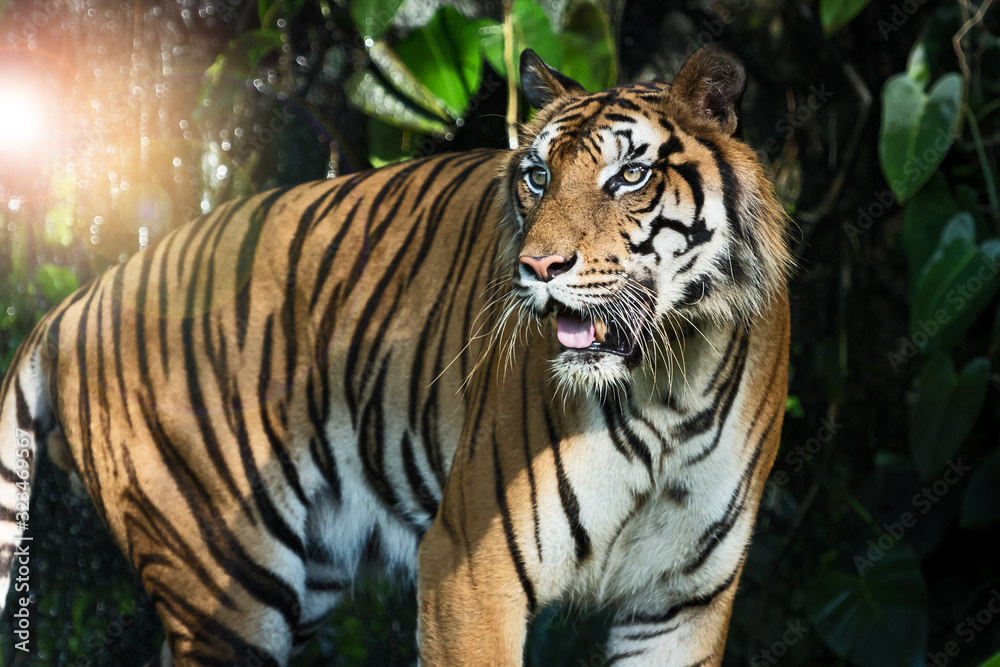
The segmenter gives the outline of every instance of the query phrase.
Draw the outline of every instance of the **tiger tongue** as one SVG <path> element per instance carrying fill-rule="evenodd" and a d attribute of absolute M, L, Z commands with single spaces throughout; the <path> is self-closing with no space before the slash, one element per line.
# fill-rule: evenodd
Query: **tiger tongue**
<path fill-rule="evenodd" d="M 562 345 L 569 348 L 587 348 L 595 341 L 595 327 L 594 320 L 589 317 L 583 318 L 576 314 L 568 314 L 557 315 L 557 338 Z"/>

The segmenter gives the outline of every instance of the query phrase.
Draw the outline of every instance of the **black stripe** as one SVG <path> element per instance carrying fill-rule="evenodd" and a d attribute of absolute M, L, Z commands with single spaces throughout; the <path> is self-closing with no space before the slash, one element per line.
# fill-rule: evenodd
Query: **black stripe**
<path fill-rule="evenodd" d="M 251 292 L 251 277 L 258 244 L 269 211 L 276 201 L 290 189 L 282 188 L 273 191 L 255 202 L 256 206 L 250 214 L 248 226 L 244 234 L 237 258 L 235 281 L 236 295 L 236 321 L 237 339 L 239 350 L 243 349 L 249 327 L 249 320 Z"/>
<path fill-rule="evenodd" d="M 361 357 L 360 350 L 362 345 L 366 340 L 369 329 L 375 327 L 377 331 L 375 338 L 371 343 L 367 361 L 369 365 L 379 349 L 378 342 L 382 340 L 386 332 L 386 328 L 375 321 L 374 315 L 388 287 L 395 277 L 402 263 L 402 259 L 408 251 L 410 245 L 417 231 L 418 226 L 414 225 L 398 250 L 388 264 L 386 269 L 368 298 L 363 309 L 358 318 L 358 324 L 353 334 L 346 358 L 344 377 L 345 398 L 352 420 L 352 426 L 356 426 L 358 397 L 355 388 L 355 370 Z M 389 311 L 389 316 L 394 312 L 402 293 L 402 286 L 397 290 L 393 305 Z M 357 281 L 348 281 L 348 285 L 357 285 Z M 364 388 L 359 386 L 359 391 Z"/>
<path fill-rule="evenodd" d="M 720 389 L 715 402 L 715 414 L 713 421 L 717 426 L 717 431 L 711 443 L 698 454 L 684 461 L 685 466 L 693 465 L 703 460 L 713 452 L 718 447 L 726 421 L 741 387 L 742 378 L 746 367 L 749 336 L 743 336 L 740 342 L 740 346 L 736 353 L 736 366 Z M 721 400 L 721 404 L 717 401 Z"/>
<path fill-rule="evenodd" d="M 753 249 L 757 247 L 755 237 L 744 228 L 736 208 L 739 186 L 739 181 L 732 167 L 725 159 L 717 144 L 708 139 L 697 137 L 699 142 L 711 151 L 722 182 L 724 203 L 729 227 L 734 230 L 736 235 L 749 243 Z"/>
<path fill-rule="evenodd" d="M 90 309 L 99 290 L 96 283 L 89 291 L 89 297 L 84 305 L 77 327 L 76 353 L 79 379 L 77 409 L 80 421 L 81 447 L 83 454 L 83 468 L 80 472 L 93 499 L 98 513 L 105 525 L 109 525 L 107 517 L 107 509 L 104 496 L 101 491 L 101 481 L 99 477 L 93 451 L 91 414 L 89 390 L 87 354 L 88 348 L 87 329 Z"/>
<path fill-rule="evenodd" d="M 12 368 L 10 372 L 14 375 L 13 383 L 15 398 L 17 426 L 25 430 L 31 429 L 32 417 L 25 397 L 21 387 L 19 374 L 17 373 L 18 369 Z"/>
<path fill-rule="evenodd" d="M 332 266 L 344 237 L 351 228 L 362 200 L 360 197 L 355 202 L 342 222 L 339 229 L 325 249 L 318 271 L 310 301 L 310 311 L 315 308 L 322 290 L 331 274 Z"/>
<path fill-rule="evenodd" d="M 174 234 L 169 236 L 165 243 L 159 247 L 157 253 L 160 264 L 158 287 L 160 360 L 163 377 L 167 377 L 169 370 L 169 347 L 167 338 L 168 330 L 169 299 L 168 294 L 168 271 L 170 250 L 179 235 Z M 118 283 L 124 280 L 123 274 L 120 281 L 116 280 L 115 289 L 116 294 L 120 297 L 122 293 L 121 287 Z M 153 258 L 143 258 L 150 263 Z"/>
<path fill-rule="evenodd" d="M 256 461 L 251 445 L 243 409 L 237 392 L 234 396 L 233 418 L 238 449 L 243 470 L 252 492 L 255 505 L 264 524 L 272 535 L 300 558 L 304 557 L 306 550 L 304 540 L 286 521 L 275 505 L 268 491 L 267 484 Z M 252 520 L 254 515 L 248 514 L 247 518 Z"/>
<path fill-rule="evenodd" d="M 564 469 L 560 449 L 561 440 L 557 433 L 548 405 L 543 404 L 543 411 L 553 453 L 557 478 L 557 487 L 562 507 L 567 519 L 575 544 L 576 556 L 578 563 L 584 560 L 591 552 L 591 544 L 589 535 L 581 522 L 579 502 Z"/>
<path fill-rule="evenodd" d="M 387 373 L 391 360 L 391 355 L 386 355 L 381 361 L 369 400 L 365 405 L 361 413 L 358 437 L 359 456 L 367 482 L 388 510 L 400 518 L 410 529 L 419 534 L 424 533 L 424 526 L 406 511 L 393 485 L 386 475 L 385 466 L 385 438 L 386 434 L 385 413 L 383 404 Z"/>
<path fill-rule="evenodd" d="M 624 659 L 641 656 L 645 654 L 646 650 L 634 650 L 629 652 L 617 653 L 610 656 L 605 664 L 607 666 L 613 665 Z"/>
<path fill-rule="evenodd" d="M 604 114 L 604 119 L 617 122 L 621 122 L 633 124 L 637 122 L 637 118 L 623 114 L 613 112 Z"/>
<path fill-rule="evenodd" d="M 257 398 L 261 423 L 272 452 L 279 463 L 285 480 L 304 507 L 308 507 L 309 503 L 299 478 L 298 472 L 281 437 L 277 433 L 271 422 L 269 411 L 269 384 L 271 377 L 274 315 L 270 314 L 266 320 L 262 348 L 260 373 L 258 379 Z M 283 407 L 284 399 L 276 403 L 279 410 Z M 290 344 L 286 339 L 285 344 Z"/>
<path fill-rule="evenodd" d="M 529 428 L 528 417 L 530 413 L 528 402 L 528 391 L 522 391 L 522 431 L 525 459 L 525 467 L 528 477 L 530 498 L 532 509 L 534 535 L 539 561 L 543 561 L 543 554 L 540 536 L 540 519 L 537 489 L 530 443 L 531 439 Z M 522 363 L 522 387 L 528 387 L 528 363 Z"/>
<path fill-rule="evenodd" d="M 525 564 L 519 547 L 517 543 L 506 497 L 506 488 L 496 440 L 496 434 L 494 429 L 492 439 L 495 479 L 495 494 L 506 540 L 518 578 L 527 599 L 528 615 L 533 614 L 537 607 L 537 602 L 534 587 L 527 574 Z"/>
<path fill-rule="evenodd" d="M 189 662 L 207 667 L 280 667 L 281 665 L 270 653 L 249 643 L 221 622 L 210 616 L 203 613 L 186 601 L 190 593 L 186 590 L 175 596 L 173 589 L 166 585 L 156 586 L 156 594 L 149 595 L 159 609 L 165 609 L 168 614 L 178 619 L 190 638 L 189 643 L 197 647 L 178 655 L 173 656 L 174 662 Z M 168 633 L 167 641 L 173 643 L 179 638 Z M 204 652 L 210 650 L 211 654 Z"/>
<path fill-rule="evenodd" d="M 128 425 L 129 430 L 134 429 L 128 407 L 129 403 L 122 358 L 122 304 L 123 298 L 125 265 L 120 265 L 115 268 L 112 278 L 111 311 L 111 342 L 114 353 L 114 370 L 120 401 L 119 405 Z"/>
<path fill-rule="evenodd" d="M 682 612 L 686 610 L 699 608 L 708 606 L 720 595 L 732 586 L 736 578 L 738 567 L 721 584 L 707 594 L 687 600 L 672 606 L 663 612 L 654 614 L 639 612 L 634 612 L 627 616 L 616 620 L 615 624 L 619 626 L 643 624 L 662 624 L 674 619 Z"/>
<path fill-rule="evenodd" d="M 245 551 L 233 533 L 224 525 L 219 525 L 219 509 L 208 490 L 200 481 L 183 455 L 176 448 L 161 426 L 145 408 L 143 415 L 152 440 L 164 461 L 163 468 L 171 477 L 195 520 L 203 542 L 221 569 L 258 601 L 275 609 L 285 617 L 290 633 L 297 626 L 300 609 L 298 598 L 293 589 L 276 575 L 254 561 Z"/>
<path fill-rule="evenodd" d="M 405 475 L 413 493 L 420 505 L 427 514 L 429 521 L 433 519 L 436 513 L 438 503 L 419 470 L 414 457 L 413 444 L 408 433 L 404 433 L 401 444 L 402 450 L 402 456 Z"/>
<path fill-rule="evenodd" d="M 335 501 L 339 504 L 342 500 L 342 485 L 338 470 L 336 455 L 326 433 L 326 422 L 320 412 L 316 399 L 312 378 L 307 382 L 307 405 L 308 415 L 316 437 L 311 440 L 310 450 L 317 465 L 330 487 L 330 491 Z M 322 446 L 322 458 L 314 449 Z M 325 373 L 325 367 L 321 367 L 321 372 Z M 324 401 L 323 405 L 327 407 L 328 403 Z"/>

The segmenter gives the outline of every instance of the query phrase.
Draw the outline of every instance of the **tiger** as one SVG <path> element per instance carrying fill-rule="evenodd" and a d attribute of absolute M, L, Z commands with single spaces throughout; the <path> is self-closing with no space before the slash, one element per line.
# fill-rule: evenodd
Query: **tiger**
<path fill-rule="evenodd" d="M 635 82 L 592 94 L 527 49 L 520 55 L 520 88 L 537 115 L 520 129 L 518 148 L 445 154 L 273 191 L 225 204 L 101 275 L 46 314 L 19 349 L 0 393 L 0 592 L 6 592 L 22 532 L 19 521 L 40 452 L 76 474 L 155 605 L 165 633 L 164 647 L 150 665 L 283 665 L 316 632 L 358 572 L 375 566 L 416 581 L 420 665 L 523 665 L 527 623 L 546 605 L 565 604 L 611 609 L 606 665 L 719 665 L 762 491 L 779 444 L 788 382 L 790 257 L 787 216 L 756 153 L 743 141 L 740 109 L 747 73 L 735 55 L 709 44 L 691 55 L 672 81 Z"/>

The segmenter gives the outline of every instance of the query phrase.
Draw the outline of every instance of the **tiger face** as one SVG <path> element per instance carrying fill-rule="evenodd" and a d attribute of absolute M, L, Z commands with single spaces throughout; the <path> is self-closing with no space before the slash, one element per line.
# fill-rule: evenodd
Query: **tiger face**
<path fill-rule="evenodd" d="M 601 391 L 612 385 L 624 386 L 642 369 L 669 363 L 672 343 L 707 319 L 724 320 L 752 317 L 783 282 L 788 255 L 782 235 L 784 215 L 753 151 L 739 139 L 739 102 L 746 84 L 743 68 L 732 55 L 707 47 L 690 58 L 673 83 L 633 84 L 591 95 L 527 51 L 522 60 L 521 82 L 530 103 L 542 110 L 527 131 L 525 145 L 511 156 L 503 177 L 512 207 L 506 213 L 514 299 L 536 319 L 552 321 L 559 352 L 553 362 L 554 374 L 562 386 Z"/>

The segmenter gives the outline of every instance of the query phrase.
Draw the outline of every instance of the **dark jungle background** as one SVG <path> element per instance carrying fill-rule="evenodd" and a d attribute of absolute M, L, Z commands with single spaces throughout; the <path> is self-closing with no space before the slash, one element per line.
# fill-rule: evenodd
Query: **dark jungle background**
<path fill-rule="evenodd" d="M 1000 122 L 1000 13 L 990 0 L 512 0 L 441 2 L 434 0 L 204 1 L 0 0 L 0 374 L 35 321 L 68 293 L 183 222 L 232 198 L 280 185 L 340 175 L 419 155 L 507 144 L 511 123 L 529 113 L 523 101 L 511 106 L 510 65 L 527 45 L 592 91 L 619 82 L 673 76 L 687 55 L 705 42 L 724 42 L 745 61 L 750 75 L 743 111 L 747 139 L 765 162 L 796 225 L 794 248 L 800 267 L 792 283 L 792 372 L 782 448 L 772 473 L 735 607 L 726 665 L 1000 665 L 1000 562 L 996 541 L 1000 506 L 1000 210 L 997 175 Z M 38 477 L 31 509 L 31 652 L 17 651 L 11 603 L 0 625 L 0 665 L 137 665 L 161 645 L 163 634 L 149 600 L 85 498 L 74 492 L 65 475 L 48 465 Z M 373 578 L 356 586 L 296 665 L 407 665 L 414 661 L 415 609 L 413 588 Z M 531 629 L 527 663 L 549 667 L 605 664 L 602 615 L 544 611 Z"/>

